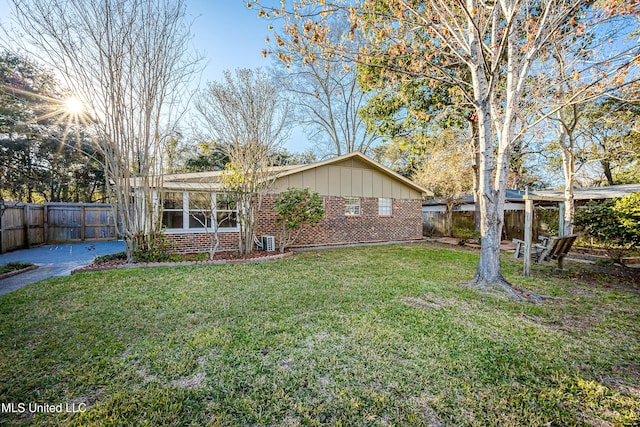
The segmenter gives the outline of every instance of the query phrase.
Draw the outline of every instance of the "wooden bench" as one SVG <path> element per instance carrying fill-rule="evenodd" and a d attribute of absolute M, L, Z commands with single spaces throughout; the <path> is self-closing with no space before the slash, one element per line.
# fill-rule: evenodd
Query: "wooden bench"
<path fill-rule="evenodd" d="M 531 255 L 533 260 L 540 264 L 544 261 L 558 260 L 558 267 L 561 271 L 563 267 L 563 260 L 568 253 L 577 237 L 574 233 L 573 235 L 558 237 L 540 237 L 541 243 L 533 244 L 531 250 Z M 513 239 L 513 242 L 516 243 L 516 249 L 514 253 L 514 258 L 519 258 L 521 255 L 524 256 L 524 241 L 517 239 Z"/>

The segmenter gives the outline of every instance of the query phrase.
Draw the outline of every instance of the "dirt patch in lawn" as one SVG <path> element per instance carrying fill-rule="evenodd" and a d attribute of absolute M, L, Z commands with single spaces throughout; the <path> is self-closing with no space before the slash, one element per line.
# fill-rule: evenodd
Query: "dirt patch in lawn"
<path fill-rule="evenodd" d="M 439 309 L 456 305 L 458 301 L 454 299 L 446 299 L 433 295 L 429 295 L 425 294 L 420 297 L 405 297 L 399 298 L 399 301 L 409 306 L 425 310 L 434 309 Z"/>
<path fill-rule="evenodd" d="M 576 293 L 589 293 L 590 288 L 603 288 L 607 290 L 612 290 L 637 293 L 640 293 L 640 268 L 634 268 L 617 265 L 602 265 L 582 263 L 574 267 L 570 263 L 564 271 L 559 271 L 554 268 L 543 269 L 534 273 L 538 276 L 568 280 L 579 286 L 574 286 Z"/>

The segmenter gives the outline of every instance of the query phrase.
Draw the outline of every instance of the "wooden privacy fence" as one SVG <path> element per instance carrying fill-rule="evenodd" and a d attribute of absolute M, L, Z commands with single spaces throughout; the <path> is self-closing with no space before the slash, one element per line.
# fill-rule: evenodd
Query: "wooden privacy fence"
<path fill-rule="evenodd" d="M 507 240 L 524 238 L 524 210 L 507 210 L 505 213 L 503 231 L 503 238 Z M 475 215 L 473 211 L 454 211 L 452 217 L 452 231 L 453 237 L 461 237 L 466 238 L 470 237 L 475 227 Z M 423 235 L 428 236 L 444 236 L 445 232 L 445 224 L 446 218 L 444 212 L 432 211 L 422 212 L 423 224 Z M 534 240 L 539 235 L 549 235 L 548 226 L 537 208 L 534 217 L 533 230 Z"/>
<path fill-rule="evenodd" d="M 18 203 L 0 206 L 0 253 L 46 243 L 61 243 L 91 241 L 108 241 L 117 239 L 117 231 L 112 208 L 110 204 L 58 203 L 51 202 L 43 205 Z"/>

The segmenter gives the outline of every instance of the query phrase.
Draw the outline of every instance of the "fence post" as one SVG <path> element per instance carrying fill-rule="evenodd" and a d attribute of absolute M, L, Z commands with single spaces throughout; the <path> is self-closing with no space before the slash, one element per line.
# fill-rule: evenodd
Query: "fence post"
<path fill-rule="evenodd" d="M 524 196 L 525 202 L 525 216 L 524 245 L 524 251 L 523 274 L 525 276 L 530 276 L 531 259 L 532 239 L 533 213 L 533 200 L 529 199 L 527 195 Z"/>
<path fill-rule="evenodd" d="M 81 241 L 85 241 L 85 213 L 86 215 L 85 207 L 85 203 L 81 204 L 80 215 L 80 237 Z"/>
<path fill-rule="evenodd" d="M 4 242 L 5 235 L 4 226 L 4 215 L 6 207 L 4 201 L 4 200 L 0 202 L 0 254 L 4 254 L 6 252 Z"/>
<path fill-rule="evenodd" d="M 28 203 L 26 203 L 23 208 L 24 228 L 24 245 L 26 249 L 30 248 L 29 234 L 30 224 L 30 207 Z"/>
<path fill-rule="evenodd" d="M 48 227 L 49 217 L 48 219 L 49 212 L 48 207 L 48 203 L 45 203 L 43 209 L 43 238 L 44 242 L 42 243 L 47 244 L 49 241 L 48 231 Z"/>
<path fill-rule="evenodd" d="M 563 237 L 565 235 L 564 230 L 565 232 L 565 202 L 559 202 L 558 207 L 558 235 L 559 237 Z"/>

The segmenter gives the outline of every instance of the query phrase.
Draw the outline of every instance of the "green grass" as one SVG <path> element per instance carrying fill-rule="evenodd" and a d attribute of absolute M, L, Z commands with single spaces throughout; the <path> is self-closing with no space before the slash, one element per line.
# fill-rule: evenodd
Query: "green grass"
<path fill-rule="evenodd" d="M 6 264 L 0 265 L 0 274 L 3 274 L 23 269 L 29 267 L 33 265 L 32 263 L 16 262 L 11 262 Z"/>
<path fill-rule="evenodd" d="M 103 271 L 47 280 L 0 297 L 0 403 L 25 402 L 87 404 L 87 412 L 72 414 L 0 414 L 0 424 L 45 425 L 426 425 L 636 425 L 640 422 L 640 294 L 637 287 L 601 269 L 587 272 L 581 265 L 569 263 L 566 273 L 556 273 L 551 266 L 534 270 L 534 279 L 520 276 L 521 265 L 504 256 L 504 273 L 515 285 L 558 298 L 539 305 L 511 301 L 498 294 L 486 294 L 458 285 L 472 277 L 478 254 L 467 249 L 450 249 L 416 244 L 343 249 L 304 253 L 272 263 Z"/>

